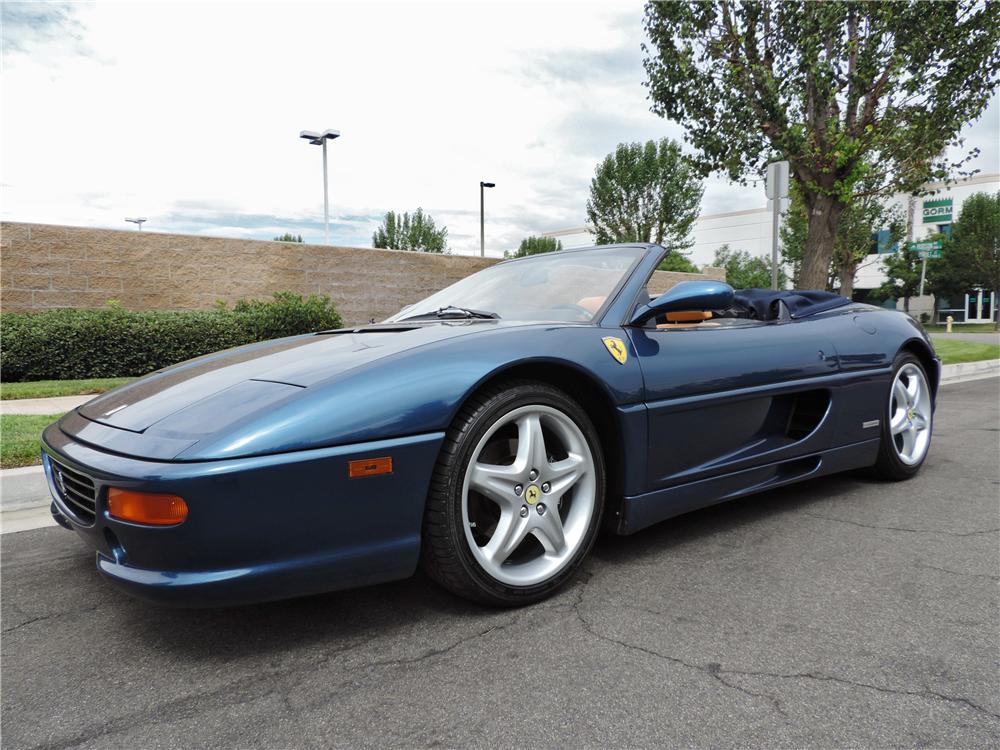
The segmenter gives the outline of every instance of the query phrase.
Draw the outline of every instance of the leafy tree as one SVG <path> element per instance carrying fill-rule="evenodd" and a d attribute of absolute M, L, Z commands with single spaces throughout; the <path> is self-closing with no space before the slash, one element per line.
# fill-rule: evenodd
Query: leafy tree
<path fill-rule="evenodd" d="M 935 314 L 940 308 L 942 299 L 962 300 L 965 294 L 973 289 L 974 285 L 969 283 L 969 269 L 972 263 L 967 246 L 953 242 L 950 238 L 945 238 L 940 259 L 928 259 L 926 274 L 926 284 L 934 295 Z"/>
<path fill-rule="evenodd" d="M 951 165 L 938 158 L 950 146 L 960 145 L 959 131 L 983 112 L 995 89 L 1000 71 L 1000 3 L 963 0 L 952 2 L 830 2 L 721 0 L 713 1 L 648 2 L 644 22 L 651 43 L 645 63 L 653 112 L 683 124 L 702 171 L 722 170 L 735 180 L 756 179 L 775 156 L 788 160 L 807 211 L 807 236 L 802 256 L 799 283 L 810 288 L 826 284 L 841 215 L 861 194 L 859 181 L 871 178 L 879 195 L 916 191 L 927 180 L 947 178 L 974 156 L 975 150 Z"/>
<path fill-rule="evenodd" d="M 670 249 L 658 266 L 657 270 L 691 273 L 699 273 L 699 268 L 689 260 L 687 256 L 674 249 Z"/>
<path fill-rule="evenodd" d="M 755 256 L 747 251 L 730 249 L 730 245 L 726 244 L 716 250 L 713 265 L 726 269 L 726 282 L 737 289 L 760 288 L 770 288 L 771 282 L 771 262 L 770 258 Z M 783 288 L 787 282 L 787 278 L 783 270 L 779 266 L 778 275 L 779 288 Z"/>
<path fill-rule="evenodd" d="M 503 254 L 505 258 L 517 258 L 537 254 L 558 251 L 563 249 L 561 241 L 551 237 L 543 237 L 531 236 L 522 240 L 518 249 L 513 252 L 507 251 Z"/>
<path fill-rule="evenodd" d="M 303 239 L 301 235 L 293 235 L 287 232 L 274 238 L 274 241 L 303 243 Z"/>
<path fill-rule="evenodd" d="M 447 227 L 437 228 L 432 217 L 419 207 L 412 215 L 405 212 L 400 215 L 392 211 L 386 213 L 382 223 L 373 235 L 373 247 L 384 248 L 439 253 L 446 251 Z"/>
<path fill-rule="evenodd" d="M 655 242 L 671 249 L 683 249 L 691 246 L 690 230 L 698 215 L 703 187 L 692 164 L 681 152 L 680 144 L 667 139 L 655 142 L 621 144 L 598 165 L 591 183 L 587 214 L 598 244 L 625 242 Z"/>
<path fill-rule="evenodd" d="M 904 298 L 904 311 L 909 314 L 909 304 L 910 298 L 917 295 L 919 291 L 923 262 L 918 252 L 909 249 L 904 243 L 895 253 L 887 256 L 884 261 L 884 266 L 887 279 L 878 290 L 878 295 L 887 298 Z"/>
<path fill-rule="evenodd" d="M 964 201 L 959 219 L 953 224 L 951 238 L 945 240 L 942 251 L 942 257 L 928 262 L 928 280 L 936 296 L 960 296 L 974 288 L 992 290 L 1000 294 L 1000 191 L 992 195 L 985 193 L 976 193 Z M 1000 320 L 994 325 L 1000 330 Z"/>

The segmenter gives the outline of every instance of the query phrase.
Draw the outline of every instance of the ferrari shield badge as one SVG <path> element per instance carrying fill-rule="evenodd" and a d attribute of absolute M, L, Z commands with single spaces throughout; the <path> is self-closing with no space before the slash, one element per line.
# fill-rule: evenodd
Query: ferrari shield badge
<path fill-rule="evenodd" d="M 628 356 L 627 349 L 625 344 L 622 339 L 610 336 L 602 338 L 602 340 L 611 356 L 621 364 L 625 364 Z"/>

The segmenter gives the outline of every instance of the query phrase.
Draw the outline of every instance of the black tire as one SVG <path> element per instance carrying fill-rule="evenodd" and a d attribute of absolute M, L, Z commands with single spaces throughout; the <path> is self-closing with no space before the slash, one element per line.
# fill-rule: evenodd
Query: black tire
<path fill-rule="evenodd" d="M 551 595 L 571 578 L 592 546 L 600 528 L 605 492 L 605 468 L 601 443 L 593 424 L 581 406 L 562 391 L 545 383 L 522 380 L 511 380 L 485 388 L 470 399 L 459 412 L 448 431 L 432 477 L 423 523 L 421 563 L 426 573 L 446 589 L 461 597 L 488 605 L 510 607 L 528 605 Z M 559 410 L 573 421 L 582 432 L 592 453 L 596 477 L 596 496 L 592 517 L 577 550 L 565 567 L 548 580 L 533 586 L 514 586 L 496 580 L 479 564 L 469 547 L 463 525 L 463 489 L 466 472 L 476 446 L 494 423 L 513 410 L 530 405 L 542 405 Z"/>
<path fill-rule="evenodd" d="M 899 459 L 890 427 L 892 397 L 891 396 L 892 384 L 900 370 L 908 364 L 916 366 L 923 375 L 924 381 L 929 385 L 929 380 L 923 365 L 915 355 L 905 352 L 900 352 L 894 362 L 891 381 L 883 409 L 880 430 L 880 442 L 878 456 L 873 469 L 875 475 L 882 479 L 892 481 L 903 481 L 914 477 L 920 470 L 929 452 L 930 444 L 917 464 L 908 464 Z M 933 418 L 931 414 L 928 430 L 933 431 Z"/>

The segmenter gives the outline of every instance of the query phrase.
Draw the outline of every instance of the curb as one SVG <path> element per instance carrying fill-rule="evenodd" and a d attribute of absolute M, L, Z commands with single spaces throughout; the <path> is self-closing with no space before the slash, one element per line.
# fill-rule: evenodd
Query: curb
<path fill-rule="evenodd" d="M 0 470 L 0 509 L 4 512 L 34 507 L 48 506 L 50 502 L 47 481 L 42 466 L 33 466 Z"/>
<path fill-rule="evenodd" d="M 3 534 L 32 530 L 42 528 L 59 526 L 58 525 L 45 505 L 32 508 L 23 508 L 16 510 L 5 510 L 0 513 L 0 525 Z"/>
<path fill-rule="evenodd" d="M 945 384 L 1000 375 L 1000 359 L 973 362 L 952 364 L 942 366 L 941 384 Z"/>

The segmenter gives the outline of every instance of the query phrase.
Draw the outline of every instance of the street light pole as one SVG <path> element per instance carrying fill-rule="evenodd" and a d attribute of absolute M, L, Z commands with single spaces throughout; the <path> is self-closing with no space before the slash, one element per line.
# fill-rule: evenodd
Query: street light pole
<path fill-rule="evenodd" d="M 322 142 L 323 174 L 324 198 L 324 244 L 328 246 L 330 244 L 329 231 L 329 211 L 328 188 L 327 146 L 327 140 L 325 137 Z"/>
<path fill-rule="evenodd" d="M 789 173 L 789 162 L 785 161 L 771 162 L 767 170 L 765 185 L 766 196 L 772 201 L 772 243 L 771 266 L 771 288 L 778 290 L 778 270 L 780 219 L 782 204 L 782 200 L 788 197 Z"/>
<path fill-rule="evenodd" d="M 484 188 L 495 188 L 495 183 L 480 181 L 481 215 L 481 257 L 485 257 L 485 239 L 484 206 Z"/>
<path fill-rule="evenodd" d="M 325 244 L 329 245 L 330 241 L 329 234 L 329 210 L 328 187 L 327 148 L 327 141 L 340 137 L 340 133 L 338 130 L 328 129 L 321 133 L 314 131 L 300 131 L 300 138 L 306 139 L 311 145 L 322 145 L 323 167 L 324 203 L 324 232 Z"/>

